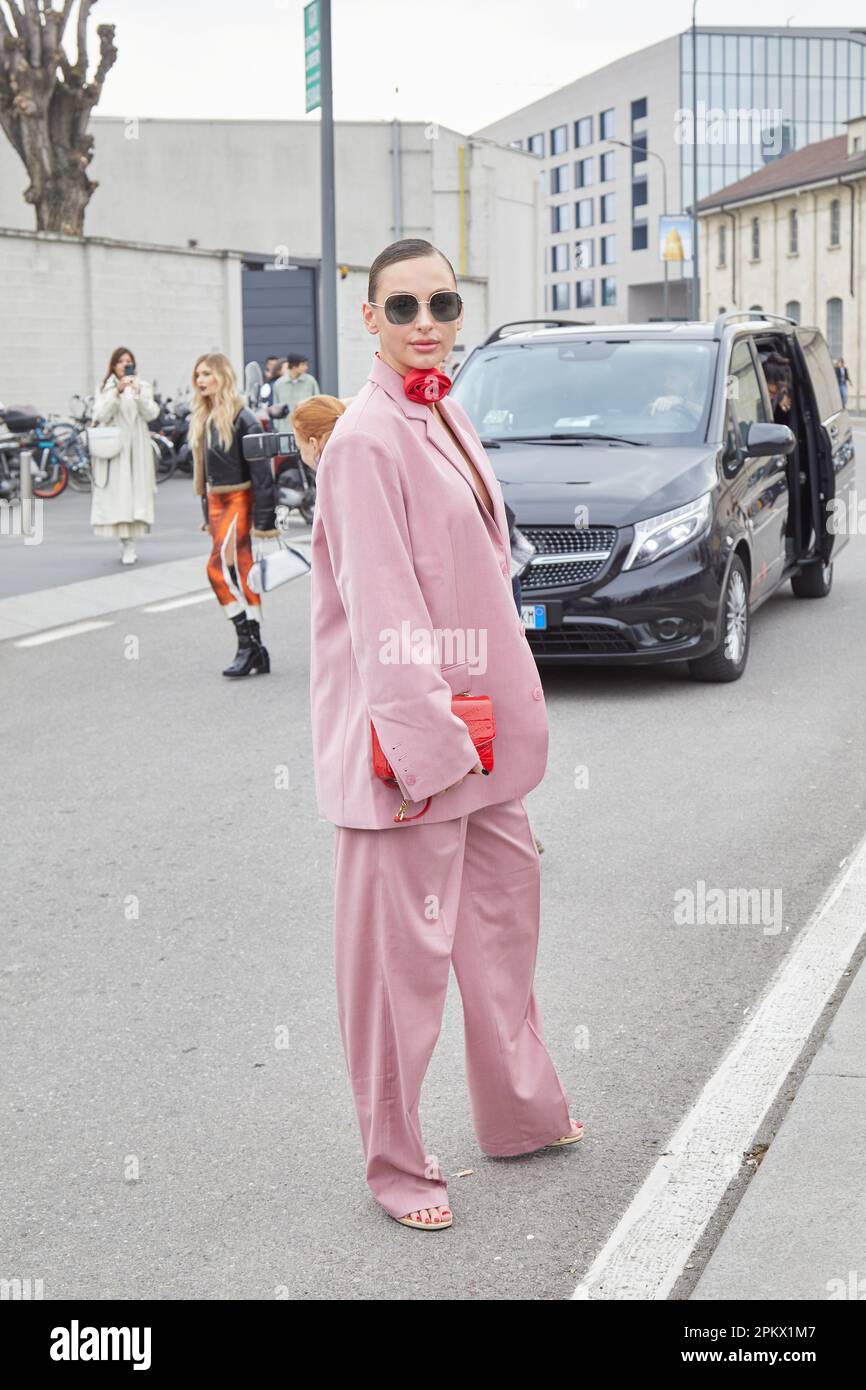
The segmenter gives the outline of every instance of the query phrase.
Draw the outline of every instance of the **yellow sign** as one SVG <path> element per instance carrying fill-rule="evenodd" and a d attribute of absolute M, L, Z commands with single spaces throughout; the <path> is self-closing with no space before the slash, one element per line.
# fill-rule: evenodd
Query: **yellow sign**
<path fill-rule="evenodd" d="M 668 261 L 682 261 L 685 259 L 682 241 L 678 231 L 674 226 L 667 231 L 662 254 L 662 259 Z"/>

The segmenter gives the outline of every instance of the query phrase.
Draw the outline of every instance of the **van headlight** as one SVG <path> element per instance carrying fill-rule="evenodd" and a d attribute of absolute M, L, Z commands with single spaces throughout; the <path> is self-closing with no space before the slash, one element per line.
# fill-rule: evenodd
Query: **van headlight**
<path fill-rule="evenodd" d="M 708 528 L 711 515 L 711 493 L 707 492 L 695 501 L 635 524 L 635 535 L 623 568 L 627 570 L 647 564 L 693 541 Z"/>

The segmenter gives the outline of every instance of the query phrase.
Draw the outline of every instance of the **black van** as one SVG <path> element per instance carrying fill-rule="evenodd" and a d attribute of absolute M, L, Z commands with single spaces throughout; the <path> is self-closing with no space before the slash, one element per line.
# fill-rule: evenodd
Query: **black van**
<path fill-rule="evenodd" d="M 470 354 L 451 388 L 485 444 L 518 526 L 538 551 L 521 581 L 526 636 L 539 663 L 644 663 L 684 659 L 696 680 L 731 681 L 743 675 L 748 655 L 752 612 L 788 579 L 797 597 L 822 598 L 830 593 L 836 556 L 849 537 L 833 524 L 833 512 L 847 509 L 855 471 L 852 431 L 826 344 L 819 330 L 768 314 L 726 313 L 711 323 L 544 327 L 503 335 L 498 331 Z"/>

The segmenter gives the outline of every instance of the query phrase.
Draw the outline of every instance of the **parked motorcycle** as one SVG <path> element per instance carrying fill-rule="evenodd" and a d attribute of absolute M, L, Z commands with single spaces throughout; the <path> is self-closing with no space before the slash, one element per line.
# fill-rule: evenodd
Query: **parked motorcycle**
<path fill-rule="evenodd" d="M 160 413 L 149 425 L 153 438 L 156 461 L 157 482 L 162 483 L 179 471 L 192 475 L 192 459 L 188 444 L 190 406 L 186 400 L 163 399 L 155 393 L 155 399 L 160 408 Z"/>

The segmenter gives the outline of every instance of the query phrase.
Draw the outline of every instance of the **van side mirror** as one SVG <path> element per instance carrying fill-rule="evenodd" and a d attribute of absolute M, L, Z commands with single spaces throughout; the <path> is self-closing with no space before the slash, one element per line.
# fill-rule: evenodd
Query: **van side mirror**
<path fill-rule="evenodd" d="M 756 458 L 782 454 L 789 455 L 796 446 L 796 437 L 787 425 L 767 422 L 752 422 L 749 428 L 745 450 L 746 456 Z"/>

